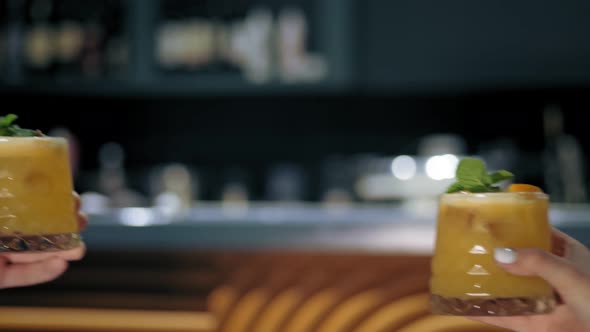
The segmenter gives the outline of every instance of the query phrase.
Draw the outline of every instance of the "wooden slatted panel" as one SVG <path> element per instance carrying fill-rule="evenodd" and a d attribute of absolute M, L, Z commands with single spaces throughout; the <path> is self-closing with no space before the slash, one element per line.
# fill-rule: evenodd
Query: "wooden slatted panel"
<path fill-rule="evenodd" d="M 182 312 L 123 310 L 119 310 L 64 308 L 46 308 L 32 307 L 28 308 L 16 307 L 0 307 L 0 331 L 57 331 L 82 332 L 214 332 L 217 325 L 215 318 L 210 313 L 188 312 Z"/>

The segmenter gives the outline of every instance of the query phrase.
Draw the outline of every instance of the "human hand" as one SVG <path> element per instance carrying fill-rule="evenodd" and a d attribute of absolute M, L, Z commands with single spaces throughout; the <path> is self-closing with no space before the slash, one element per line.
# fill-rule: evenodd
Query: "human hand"
<path fill-rule="evenodd" d="M 0 254 L 0 288 L 7 288 L 29 286 L 50 281 L 56 278 L 65 272 L 68 265 L 68 261 L 80 260 L 85 254 L 85 247 L 82 242 L 79 247 L 65 251 L 41 253 L 4 253 Z M 87 216 L 80 211 L 80 197 L 74 192 L 75 208 L 80 231 L 86 228 L 88 221 Z"/>
<path fill-rule="evenodd" d="M 520 249 L 514 250 L 502 248 L 497 249 L 495 256 L 499 266 L 516 275 L 541 277 L 555 288 L 562 301 L 552 313 L 541 315 L 506 317 L 473 317 L 475 320 L 520 332 L 544 332 L 565 331 L 590 332 L 590 250 L 576 240 L 561 232 L 554 229 L 552 235 L 553 245 L 552 254 L 535 249 Z"/>

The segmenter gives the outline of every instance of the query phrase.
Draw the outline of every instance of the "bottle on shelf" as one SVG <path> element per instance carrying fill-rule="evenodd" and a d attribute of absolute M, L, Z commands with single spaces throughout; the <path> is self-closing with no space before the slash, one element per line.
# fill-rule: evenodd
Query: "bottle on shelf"
<path fill-rule="evenodd" d="M 159 168 L 154 169 L 151 176 L 153 199 L 153 205 L 161 212 L 168 216 L 173 216 L 182 214 L 188 211 L 194 204 L 198 197 L 198 176 L 186 165 L 179 163 L 172 163 Z"/>
<path fill-rule="evenodd" d="M 221 200 L 222 209 L 225 215 L 236 218 L 243 217 L 248 212 L 249 204 L 248 176 L 245 170 L 238 168 L 234 168 L 225 172 L 225 174 L 222 187 Z"/>
<path fill-rule="evenodd" d="M 344 211 L 354 202 L 353 190 L 354 168 L 354 164 L 347 158 L 336 156 L 331 156 L 322 162 L 320 168 L 320 173 L 321 177 L 320 182 L 321 186 L 320 193 L 320 200 L 324 206 L 332 211 Z"/>
<path fill-rule="evenodd" d="M 157 28 L 156 37 L 156 58 L 162 68 L 173 70 L 178 70 L 194 71 L 208 65 L 212 62 L 214 51 L 214 27 L 211 21 L 196 18 L 180 20 L 170 20 L 163 23 Z"/>
<path fill-rule="evenodd" d="M 306 182 L 307 178 L 303 168 L 295 164 L 286 163 L 284 164 L 279 164 L 272 167 L 268 175 L 266 192 L 267 200 L 279 202 L 300 202 L 305 200 L 306 192 L 307 191 Z"/>
<path fill-rule="evenodd" d="M 238 70 L 247 81 L 257 84 L 263 84 L 277 78 L 286 83 L 316 82 L 326 78 L 328 68 L 325 59 L 319 54 L 309 52 L 307 42 L 309 31 L 306 13 L 300 9 L 292 7 L 286 7 L 280 10 L 277 17 L 269 6 L 256 6 L 242 9 L 243 13 L 217 17 L 201 8 L 188 7 L 185 14 L 174 13 L 163 19 L 156 29 L 155 37 L 156 43 L 155 56 L 160 66 L 166 70 L 185 72 L 203 72 L 210 68 L 217 70 Z"/>
<path fill-rule="evenodd" d="M 75 75 L 78 71 L 78 61 L 81 54 L 84 42 L 84 32 L 83 27 L 80 23 L 73 20 L 65 20 L 60 22 L 55 31 L 55 50 L 60 74 L 64 75 Z"/>
<path fill-rule="evenodd" d="M 583 150 L 577 138 L 569 134 L 564 131 L 564 117 L 561 108 L 557 105 L 548 105 L 545 109 L 543 115 L 544 124 L 545 146 L 543 154 L 545 184 L 552 200 L 559 202 L 570 203 L 580 203 L 587 202 L 587 191 L 585 158 Z"/>
<path fill-rule="evenodd" d="M 288 7 L 281 10 L 278 17 L 278 27 L 277 40 L 279 59 L 280 76 L 282 80 L 287 83 L 310 82 L 316 82 L 325 78 L 327 74 L 327 65 L 324 58 L 317 54 L 312 54 L 307 52 L 308 24 L 307 19 L 305 14 L 302 10 L 295 8 Z"/>
<path fill-rule="evenodd" d="M 128 62 L 127 39 L 123 28 L 124 24 L 122 15 L 123 5 L 117 2 L 93 1 L 78 2 L 74 1 L 40 0 L 31 0 L 26 7 L 26 12 L 23 42 L 19 50 L 22 54 L 25 69 L 30 78 L 55 78 L 68 81 L 73 78 L 94 79 L 103 77 L 107 74 L 120 76 Z"/>
<path fill-rule="evenodd" d="M 30 23 L 26 30 L 23 47 L 23 51 L 27 68 L 33 73 L 38 74 L 48 74 L 51 70 L 55 54 L 54 35 L 54 31 L 51 19 L 54 12 L 54 2 L 51 0 L 32 0 L 28 9 Z"/>
<path fill-rule="evenodd" d="M 119 143 L 110 142 L 101 146 L 99 153 L 100 166 L 99 175 L 99 187 L 101 192 L 107 196 L 110 202 L 110 207 L 117 208 L 145 206 L 145 200 L 143 196 L 127 186 L 126 173 L 124 166 L 125 153 L 123 148 Z"/>
<path fill-rule="evenodd" d="M 240 65 L 246 79 L 254 83 L 260 84 L 268 82 L 272 78 L 273 72 L 273 59 L 272 52 L 273 48 L 274 22 L 271 9 L 261 7 L 251 10 L 247 15 L 243 22 L 236 24 L 232 30 L 230 41 L 230 47 L 237 61 Z"/>

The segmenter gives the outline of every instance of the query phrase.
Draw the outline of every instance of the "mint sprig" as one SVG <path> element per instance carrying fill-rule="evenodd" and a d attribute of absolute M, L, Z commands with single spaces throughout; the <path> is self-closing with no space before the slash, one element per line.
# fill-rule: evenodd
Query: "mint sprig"
<path fill-rule="evenodd" d="M 502 170 L 491 173 L 487 172 L 485 163 L 481 160 L 476 158 L 464 158 L 459 164 L 456 171 L 456 182 L 450 185 L 447 190 L 447 193 L 453 193 L 462 191 L 466 191 L 474 193 L 491 192 L 497 192 L 501 190 L 496 184 L 501 181 L 505 180 L 512 179 L 514 175 L 506 170 Z"/>
<path fill-rule="evenodd" d="M 26 137 L 42 136 L 41 132 L 37 130 L 25 129 L 13 123 L 18 119 L 18 116 L 14 114 L 9 114 L 5 116 L 0 116 L 0 136 Z"/>

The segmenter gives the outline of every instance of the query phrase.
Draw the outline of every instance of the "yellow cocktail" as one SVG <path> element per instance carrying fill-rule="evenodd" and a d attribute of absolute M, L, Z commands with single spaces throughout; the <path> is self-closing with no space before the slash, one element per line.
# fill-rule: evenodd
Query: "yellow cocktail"
<path fill-rule="evenodd" d="M 80 244 L 74 202 L 72 194 L 73 189 L 67 142 L 63 138 L 43 137 L 4 137 L 0 138 L 0 251 L 42 251 L 70 249 Z"/>
<path fill-rule="evenodd" d="M 432 305 L 434 313 L 461 315 L 518 315 L 550 312 L 556 306 L 552 288 L 540 278 L 515 276 L 498 267 L 493 257 L 494 249 L 499 247 L 520 248 L 537 248 L 549 251 L 551 244 L 550 226 L 548 220 L 548 196 L 541 192 L 522 192 L 472 193 L 463 192 L 443 195 L 440 200 L 435 253 L 432 263 L 432 276 L 430 284 L 432 296 Z"/>

